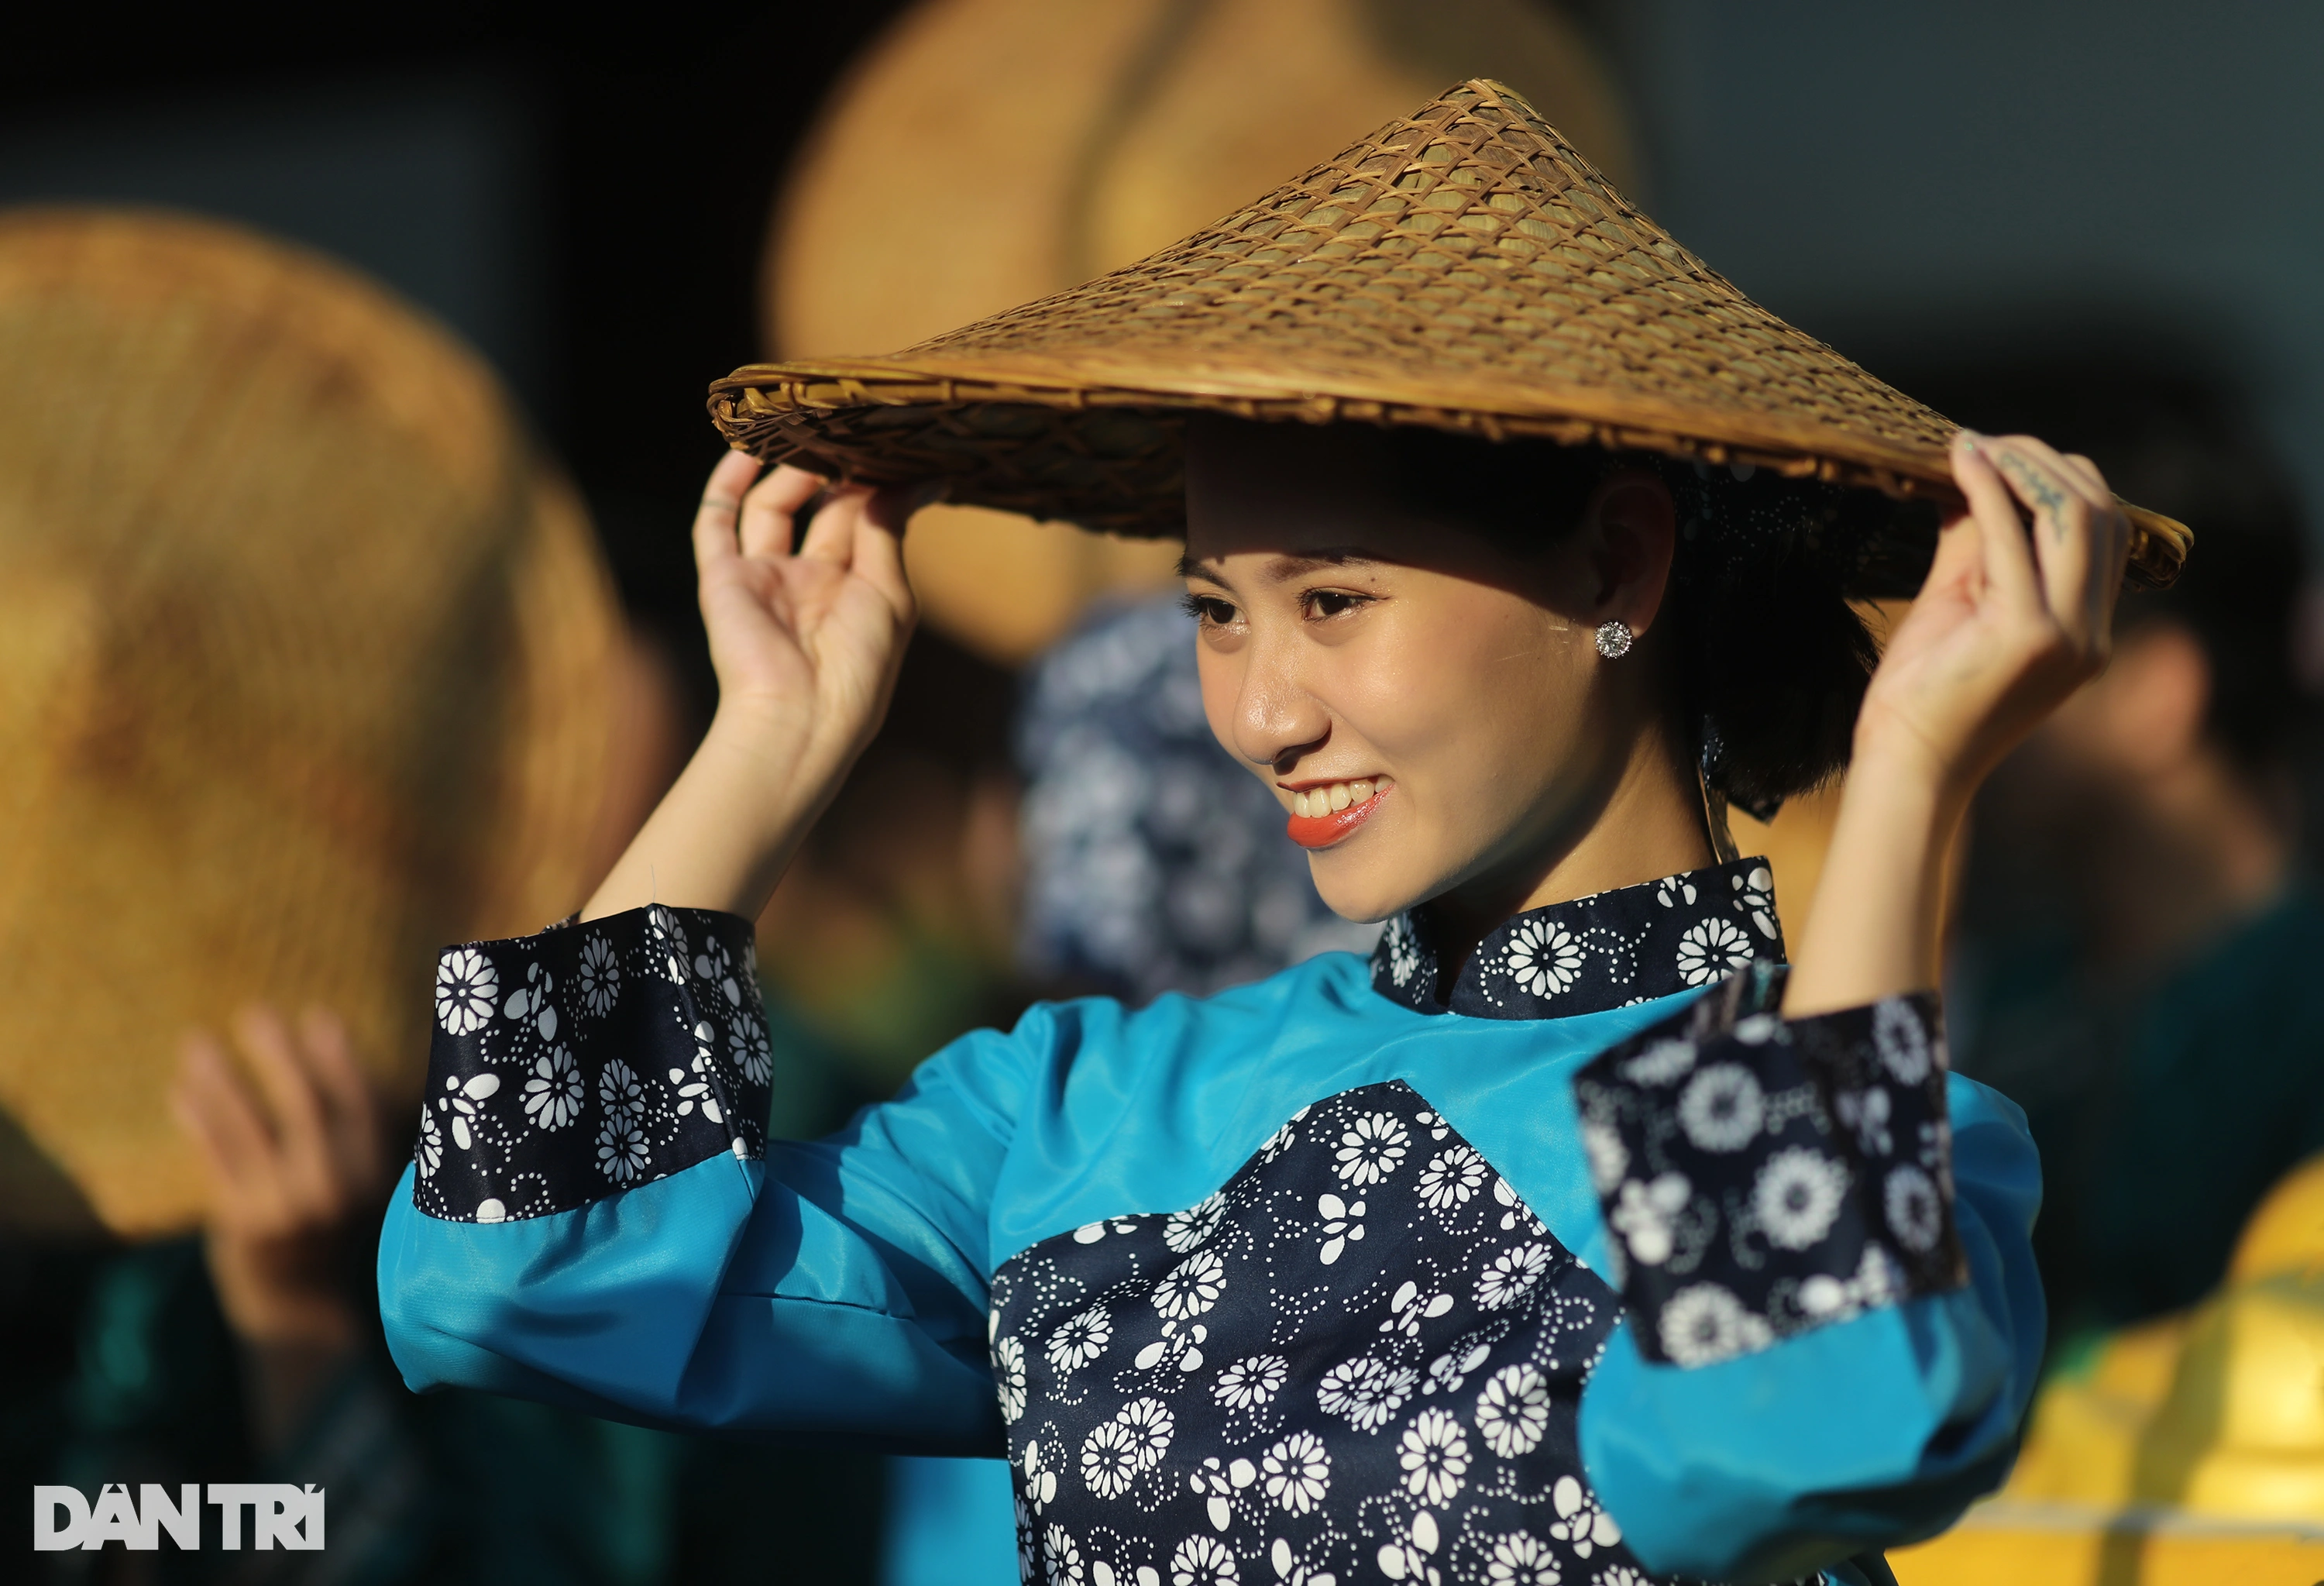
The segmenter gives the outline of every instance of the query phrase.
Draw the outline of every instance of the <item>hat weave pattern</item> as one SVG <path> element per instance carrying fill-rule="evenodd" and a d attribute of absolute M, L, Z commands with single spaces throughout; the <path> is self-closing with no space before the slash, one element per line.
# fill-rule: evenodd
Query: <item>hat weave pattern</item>
<path fill-rule="evenodd" d="M 953 500 L 1066 520 L 1130 536 L 1181 533 L 1184 415 L 1204 410 L 1263 420 L 1424 425 L 1499 438 L 1523 435 L 1758 467 L 1904 497 L 1956 500 L 1946 447 L 1956 426 L 1755 304 L 1626 200 L 1520 97 L 1497 83 L 1473 79 L 1372 134 L 1254 205 L 1133 265 L 892 355 L 748 366 L 711 387 L 711 415 L 730 440 L 764 459 L 873 483 L 945 478 Z M 2135 574 L 2149 583 L 2173 576 L 2190 536 L 2172 521 L 2133 508 Z"/>

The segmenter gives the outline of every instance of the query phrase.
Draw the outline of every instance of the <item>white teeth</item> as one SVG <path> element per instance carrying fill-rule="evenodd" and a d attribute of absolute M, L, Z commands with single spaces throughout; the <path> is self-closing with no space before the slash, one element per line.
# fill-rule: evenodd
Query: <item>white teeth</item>
<path fill-rule="evenodd" d="M 1292 793 L 1292 812 L 1295 816 L 1312 818 L 1340 811 L 1367 802 L 1391 784 L 1385 779 L 1360 779 Z"/>

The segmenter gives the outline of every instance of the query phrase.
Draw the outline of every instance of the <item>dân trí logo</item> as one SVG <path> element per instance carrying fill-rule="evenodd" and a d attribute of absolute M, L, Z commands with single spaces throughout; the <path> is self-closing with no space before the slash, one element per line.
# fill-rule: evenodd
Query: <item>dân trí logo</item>
<path fill-rule="evenodd" d="M 41 1484 L 33 1488 L 32 1545 L 35 1551 L 99 1550 L 116 1541 L 131 1551 L 157 1551 L 165 1533 L 181 1551 L 198 1551 L 201 1547 L 203 1487 L 182 1483 L 173 1495 L 168 1487 L 143 1483 L 134 1500 L 124 1483 L 107 1483 L 93 1504 L 78 1487 Z M 244 1513 L 249 1513 L 250 1546 L 259 1550 L 318 1551 L 325 1546 L 325 1493 L 318 1486 L 280 1483 L 211 1483 L 207 1486 L 207 1502 L 220 1510 L 222 1547 L 239 1551 L 244 1545 Z"/>

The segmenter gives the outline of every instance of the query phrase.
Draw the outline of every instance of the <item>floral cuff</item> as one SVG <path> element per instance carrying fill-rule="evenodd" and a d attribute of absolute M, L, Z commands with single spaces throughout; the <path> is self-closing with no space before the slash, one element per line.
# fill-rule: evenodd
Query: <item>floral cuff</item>
<path fill-rule="evenodd" d="M 417 1209 L 443 1220 L 487 1222 L 552 1215 L 727 1152 L 745 1160 L 763 1156 L 771 1067 L 769 1033 L 757 984 L 752 925 L 734 915 L 654 906 L 525 937 L 447 948 L 438 961 L 429 1072 L 415 1152 Z"/>
<path fill-rule="evenodd" d="M 1937 997 L 1921 993 L 1795 1021 L 1779 1017 L 1783 970 L 1757 964 L 1734 975 L 1684 1012 L 1595 1058 L 1574 1082 L 1591 1170 L 1613 1239 L 1618 1279 L 1646 1359 L 1688 1367 L 1752 1352 L 1803 1331 L 1964 1283 L 1967 1268 L 1954 1223 L 1945 1057 Z"/>

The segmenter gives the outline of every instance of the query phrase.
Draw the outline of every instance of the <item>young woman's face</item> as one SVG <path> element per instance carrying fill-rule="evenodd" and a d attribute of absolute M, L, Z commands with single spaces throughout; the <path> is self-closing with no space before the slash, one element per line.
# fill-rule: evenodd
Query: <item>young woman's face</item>
<path fill-rule="evenodd" d="M 1631 752 L 1640 718 L 1658 710 L 1646 654 L 1610 663 L 1597 653 L 1594 630 L 1611 615 L 1646 629 L 1668 568 L 1667 493 L 1644 476 L 1602 488 L 1583 529 L 1535 557 L 1511 558 L 1476 533 L 1393 503 L 1370 470 L 1378 436 L 1351 427 L 1256 426 L 1196 421 L 1188 438 L 1187 595 L 1200 624 L 1199 658 L 1206 714 L 1218 740 L 1274 788 L 1326 904 L 1350 919 L 1374 920 L 1460 888 L 1519 892 L 1597 817 Z M 1623 512 L 1663 513 L 1661 549 L 1620 529 Z"/>

